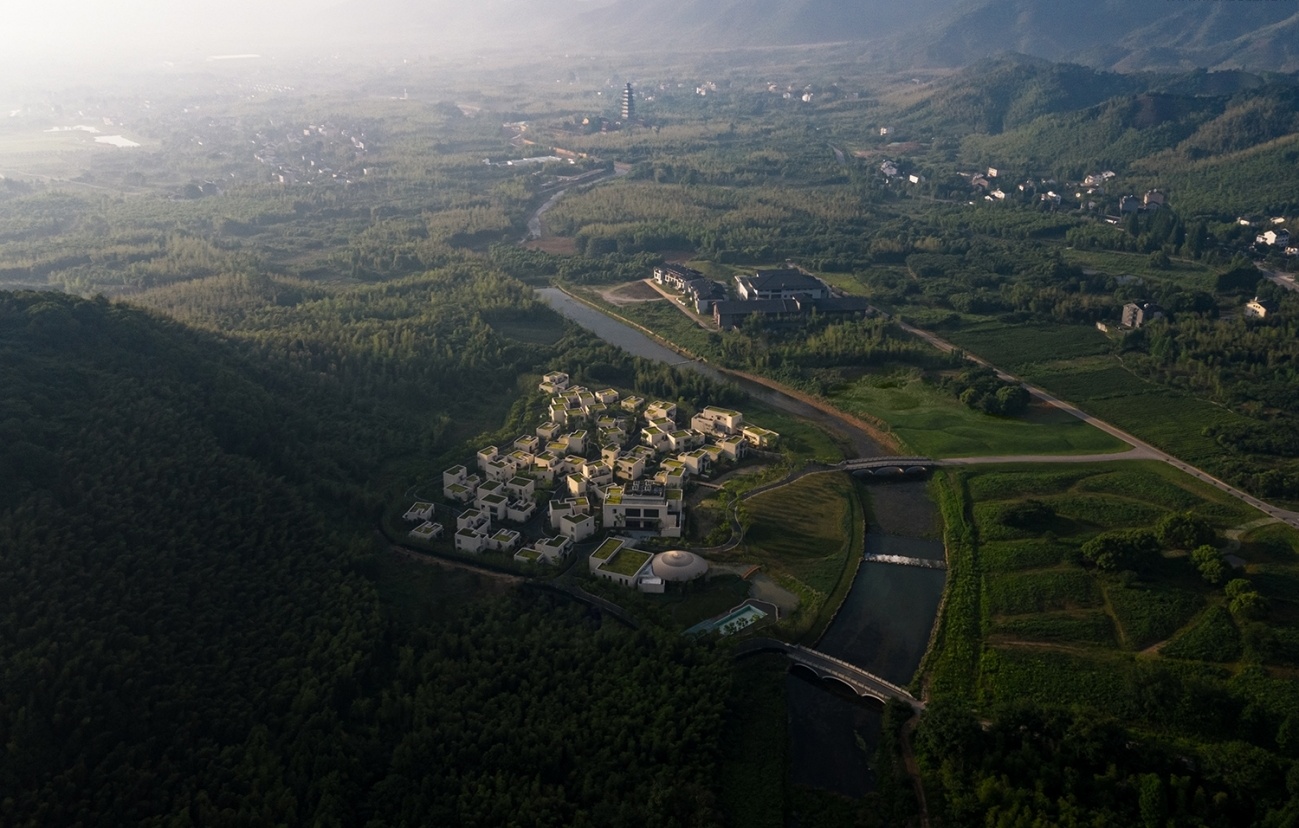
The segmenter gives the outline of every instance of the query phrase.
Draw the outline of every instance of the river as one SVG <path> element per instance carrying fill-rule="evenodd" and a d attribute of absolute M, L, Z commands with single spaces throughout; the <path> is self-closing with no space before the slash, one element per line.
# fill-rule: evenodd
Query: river
<path fill-rule="evenodd" d="M 698 373 L 715 381 L 734 384 L 755 399 L 773 408 L 817 424 L 851 446 L 859 458 L 891 454 L 867 432 L 841 417 L 828 413 L 794 397 L 726 370 L 717 368 L 706 363 L 689 359 L 638 330 L 571 297 L 558 288 L 543 288 L 535 290 L 538 296 L 560 314 L 593 333 L 605 342 L 621 348 L 632 355 L 665 363 Z"/>
<path fill-rule="evenodd" d="M 871 562 L 862 565 L 834 621 L 815 647 L 903 686 L 909 684 L 925 652 L 945 583 L 945 571 Z M 872 763 L 881 732 L 881 708 L 791 672 L 786 679 L 786 699 L 790 725 L 790 776 L 792 783 L 823 789 L 851 797 L 861 797 L 873 789 Z M 538 296 L 558 312 L 603 339 L 637 356 L 672 364 L 719 381 L 735 383 L 768 406 L 808 419 L 846 439 L 863 457 L 885 453 L 873 437 L 846 419 L 839 418 L 771 388 L 686 358 L 647 335 L 576 300 L 556 288 L 538 289 Z M 936 559 L 944 558 L 938 510 L 928 495 L 923 481 L 869 483 L 871 524 L 864 549 L 867 553 Z"/>

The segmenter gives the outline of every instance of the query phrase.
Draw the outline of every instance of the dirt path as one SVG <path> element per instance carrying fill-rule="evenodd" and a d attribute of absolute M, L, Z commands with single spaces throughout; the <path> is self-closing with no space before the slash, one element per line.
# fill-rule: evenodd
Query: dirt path
<path fill-rule="evenodd" d="M 924 828 L 930 828 L 929 812 L 923 784 L 923 779 L 911 743 L 912 736 L 920 720 L 920 716 L 914 716 L 904 723 L 901 735 L 901 748 L 902 756 L 907 773 L 911 780 L 917 797 L 920 814 L 920 825 Z"/>
<path fill-rule="evenodd" d="M 976 356 L 966 353 L 967 358 L 976 363 L 993 369 L 1002 380 L 1024 385 L 1031 395 L 1125 442 L 1151 459 L 1157 459 L 1238 499 L 1276 520 L 1284 522 L 1293 527 L 1299 528 L 1299 513 L 1279 508 L 1263 501 L 1214 477 L 1195 467 L 1086 412 L 1038 387 L 1032 385 Z M 903 330 L 924 340 L 939 350 L 946 352 L 957 350 L 957 346 L 931 333 L 899 321 L 899 325 Z"/>
<path fill-rule="evenodd" d="M 954 466 L 1007 463 L 1082 463 L 1105 462 L 1120 460 L 1161 459 L 1157 455 L 1139 446 L 1120 452 L 1093 454 L 1067 455 L 1004 455 L 946 458 L 935 461 L 939 466 Z"/>
<path fill-rule="evenodd" d="M 389 548 L 395 553 L 402 557 L 422 564 L 445 568 L 457 569 L 470 572 L 488 578 L 512 584 L 524 583 L 529 579 L 519 576 L 479 567 L 466 563 L 419 553 L 408 548 L 390 544 Z"/>
<path fill-rule="evenodd" d="M 656 287 L 650 278 L 640 281 L 626 283 L 602 289 L 597 289 L 597 293 L 604 302 L 617 307 L 621 307 L 626 305 L 660 301 L 667 297 Z"/>

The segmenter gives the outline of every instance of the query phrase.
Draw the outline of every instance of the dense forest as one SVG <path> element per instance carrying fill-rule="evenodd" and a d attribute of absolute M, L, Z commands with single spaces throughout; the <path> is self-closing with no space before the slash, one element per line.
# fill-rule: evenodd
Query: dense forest
<path fill-rule="evenodd" d="M 376 509 L 375 464 L 392 435 L 338 388 L 359 380 L 258 355 L 254 341 L 236 343 L 106 301 L 29 293 L 0 295 L 0 347 L 4 374 L 0 583 L 6 596 L 0 729 L 7 748 L 0 772 L 6 824 L 43 825 L 96 821 L 190 824 L 278 823 L 640 825 L 713 824 L 718 818 L 708 769 L 716 756 L 730 668 L 706 647 L 667 632 L 629 632 L 531 594 L 474 606 L 441 623 L 405 624 L 386 611 L 375 581 L 376 554 L 363 520 Z"/>
<path fill-rule="evenodd" d="M 792 260 L 889 315 L 709 332 L 659 302 L 619 310 L 711 360 L 827 395 L 872 372 L 911 371 L 979 416 L 1014 417 L 1028 401 L 1025 392 L 903 333 L 900 316 L 1134 430 L 1180 415 L 1151 441 L 1263 496 L 1299 501 L 1299 429 L 1294 416 L 1295 300 L 1254 268 L 1292 269 L 1292 257 L 1254 244 L 1257 229 L 1294 223 L 1295 79 L 1279 75 L 1119 75 L 1008 56 L 960 73 L 886 78 L 766 56 L 760 85 L 752 56 L 642 69 L 643 124 L 600 130 L 609 90 L 579 78 L 621 67 L 568 65 L 555 89 L 402 66 L 363 83 L 364 93 L 256 96 L 224 86 L 196 108 L 184 83 L 151 100 L 72 93 L 59 105 L 35 102 L 0 125 L 0 156 L 71 112 L 129 121 L 145 143 L 131 152 L 91 156 L 69 147 L 42 175 L 0 179 L 0 287 L 0 355 L 0 740 L 0 822 L 19 826 L 88 823 L 201 824 L 712 825 L 726 822 L 718 770 L 738 673 L 721 649 L 649 626 L 634 631 L 529 589 L 413 591 L 372 536 L 381 514 L 414 483 L 433 479 L 480 438 L 509 439 L 536 422 L 541 371 L 685 403 L 739 405 L 739 391 L 621 353 L 566 324 L 533 297 L 532 286 L 602 287 L 642 279 L 662 260 L 689 258 L 722 283 L 739 270 Z M 1203 618 L 1165 652 L 1186 664 L 1131 667 L 1112 683 L 1113 722 L 1085 708 L 977 703 L 974 672 L 959 690 L 941 671 L 915 741 L 936 824 L 1293 824 L 1295 714 L 1275 675 L 1295 667 L 1289 574 L 1228 579 L 1221 554 L 1194 559 L 1216 579 Z M 1020 551 L 1072 586 L 1093 575 L 1142 608 L 1155 579 L 1109 564 L 1113 528 L 1139 507 L 1113 503 L 1101 526 L 1054 511 L 1021 510 L 1019 531 L 1043 536 Z M 1050 640 L 1036 672 L 1002 652 L 981 651 L 991 677 L 1066 676 L 1072 644 Z M 893 773 L 887 818 L 900 825 L 913 813 L 896 740 L 879 751 Z M 1051 634 L 1106 635 L 1095 608 L 1069 606 L 1042 624 Z M 1124 303 L 1154 300 L 1165 317 L 1135 331 L 1113 330 Z M 1164 189 L 1167 208 L 1116 215 L 1122 194 Z M 1111 167 L 1116 176 L 1088 207 L 1078 179 Z M 545 239 L 520 245 L 535 209 L 569 187 L 544 215 Z M 1058 554 L 1061 526 L 1102 540 L 1071 555 Z M 1266 320 L 1245 320 L 1239 308 L 1255 294 L 1278 310 Z M 545 154 L 561 143 L 565 159 L 512 167 L 499 160 Z M 1004 623 L 955 595 L 969 625 Z M 985 562 L 950 543 L 956 576 Z M 593 186 L 572 181 L 616 161 L 619 174 Z M 1024 602 L 1049 603 L 1057 593 L 1031 585 Z M 1246 616 L 1270 601 L 1274 626 Z M 1001 180 L 974 183 L 991 166 Z"/>

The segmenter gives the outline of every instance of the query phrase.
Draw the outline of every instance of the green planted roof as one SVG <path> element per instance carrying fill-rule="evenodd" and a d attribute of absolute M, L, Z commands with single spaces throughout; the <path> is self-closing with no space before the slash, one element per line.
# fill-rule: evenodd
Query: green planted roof
<path fill-rule="evenodd" d="M 649 553 L 631 548 L 623 547 L 618 553 L 599 567 L 599 570 L 625 576 L 634 576 L 651 557 Z"/>
<path fill-rule="evenodd" d="M 606 560 L 625 544 L 622 540 L 615 538 L 608 538 L 592 553 L 592 557 L 598 560 Z"/>

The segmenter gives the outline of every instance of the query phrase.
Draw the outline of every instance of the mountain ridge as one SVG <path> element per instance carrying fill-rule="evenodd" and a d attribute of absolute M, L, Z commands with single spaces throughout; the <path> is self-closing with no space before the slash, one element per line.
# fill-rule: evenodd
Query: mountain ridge
<path fill-rule="evenodd" d="M 357 33 L 392 39 L 398 35 L 441 46 L 503 45 L 526 40 L 530 48 L 574 50 L 644 50 L 668 47 L 687 51 L 861 42 L 865 56 L 899 67 L 959 67 L 1000 52 L 1015 51 L 1046 59 L 1126 72 L 1150 69 L 1183 71 L 1195 68 L 1299 71 L 1299 10 L 1282 3 L 1213 2 L 1141 4 L 1104 0 L 1083 4 L 1042 3 L 1035 0 L 920 0 L 900 6 L 875 0 L 851 3 L 844 0 L 720 0 L 704 5 L 685 0 L 586 0 L 580 3 L 491 0 L 471 8 L 396 0 L 373 3 L 350 0 L 327 12 Z"/>

